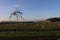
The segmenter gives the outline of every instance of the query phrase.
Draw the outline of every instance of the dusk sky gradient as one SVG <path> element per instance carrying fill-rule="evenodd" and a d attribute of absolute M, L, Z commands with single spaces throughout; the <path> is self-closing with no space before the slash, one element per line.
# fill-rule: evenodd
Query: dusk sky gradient
<path fill-rule="evenodd" d="M 44 19 L 54 17 L 58 17 L 56 16 L 60 17 L 60 0 L 0 0 L 0 20 L 4 21 L 2 20 L 8 20 L 9 15 L 18 7 L 19 8 L 21 8 L 21 10 L 23 13 L 23 17 L 27 19 L 25 20 L 29 20 L 33 19 L 31 20 L 38 19 Z"/>

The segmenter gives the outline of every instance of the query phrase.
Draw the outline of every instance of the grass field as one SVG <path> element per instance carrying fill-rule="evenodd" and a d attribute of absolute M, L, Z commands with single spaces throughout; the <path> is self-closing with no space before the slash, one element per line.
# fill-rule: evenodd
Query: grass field
<path fill-rule="evenodd" d="M 27 32 L 22 31 L 18 32 L 20 31 L 7 31 L 3 32 L 0 32 L 0 37 L 26 37 L 39 36 L 60 36 L 60 31 L 27 31 L 29 32 L 25 31 Z"/>
<path fill-rule="evenodd" d="M 0 25 L 0 29 L 17 29 L 15 28 L 22 29 L 26 29 L 24 28 L 29 29 L 55 29 L 60 28 L 60 22 L 49 22 L 51 23 L 45 22 L 41 22 L 43 23 L 22 23 L 10 24 Z"/>
<path fill-rule="evenodd" d="M 10 24 L 0 25 L 0 37 L 25 37 L 38 36 L 60 36 L 60 22 L 54 22 L 46 23 L 48 22 L 45 22 L 41 23 L 22 23 Z M 17 32 L 18 29 L 23 29 L 18 31 Z M 7 30 L 6 31 L 6 29 L 7 29 Z M 17 30 L 14 30 L 15 29 Z M 58 29 L 59 29 L 59 30 L 58 31 Z M 2 30 L 3 30 L 3 31 L 2 32 Z M 10 32 L 10 30 L 11 30 L 11 31 Z M 23 30 L 23 31 L 22 32 L 22 30 Z M 43 30 L 43 31 L 42 32 L 42 30 Z"/>

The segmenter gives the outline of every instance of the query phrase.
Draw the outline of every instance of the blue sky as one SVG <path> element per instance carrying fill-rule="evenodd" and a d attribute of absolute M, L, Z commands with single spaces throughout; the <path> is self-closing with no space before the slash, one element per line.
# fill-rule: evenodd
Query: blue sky
<path fill-rule="evenodd" d="M 0 20 L 8 20 L 9 15 L 18 7 L 22 9 L 21 10 L 23 13 L 24 14 L 23 17 L 29 20 L 31 19 L 35 20 L 33 19 L 42 19 L 54 17 L 58 17 L 56 16 L 60 17 L 60 0 L 0 0 Z"/>

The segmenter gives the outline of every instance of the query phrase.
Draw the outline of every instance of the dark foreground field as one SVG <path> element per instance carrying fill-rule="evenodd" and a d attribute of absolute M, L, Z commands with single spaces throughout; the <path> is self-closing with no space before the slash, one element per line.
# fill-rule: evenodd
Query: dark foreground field
<path fill-rule="evenodd" d="M 0 39 L 2 40 L 6 39 L 7 40 L 11 39 L 10 40 L 14 39 L 15 40 L 26 40 L 24 39 L 29 40 L 36 40 L 34 39 L 41 40 L 46 40 L 44 39 L 49 40 L 55 40 L 56 38 L 56 40 L 60 38 L 60 22 L 53 22 L 47 23 L 49 22 L 36 23 L 10 23 L 6 22 L 8 23 L 0 23 Z"/>
<path fill-rule="evenodd" d="M 37 30 L 25 29 L 0 29 L 0 40 L 55 40 L 60 39 L 60 30 L 58 29 L 57 29 L 51 30 L 53 29 L 45 30 Z"/>
<path fill-rule="evenodd" d="M 39 37 L 35 36 L 37 37 L 6 37 L 8 38 L 4 37 L 6 38 L 0 37 L 0 40 L 58 40 L 60 38 L 58 37 L 54 37 L 56 36 L 52 37 L 46 37 L 48 36 L 42 37 L 43 36 Z"/>

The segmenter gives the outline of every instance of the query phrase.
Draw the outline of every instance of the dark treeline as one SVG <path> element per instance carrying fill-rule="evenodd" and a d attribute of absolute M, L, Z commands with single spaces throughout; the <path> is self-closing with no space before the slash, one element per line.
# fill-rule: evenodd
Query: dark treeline
<path fill-rule="evenodd" d="M 46 20 L 50 20 L 52 22 L 60 22 L 60 18 L 58 17 L 53 17 L 55 18 L 50 18 Z"/>
<path fill-rule="evenodd" d="M 30 22 L 0 22 L 0 25 L 8 24 L 12 24 L 21 23 L 35 23 L 32 21 L 28 21 Z"/>

